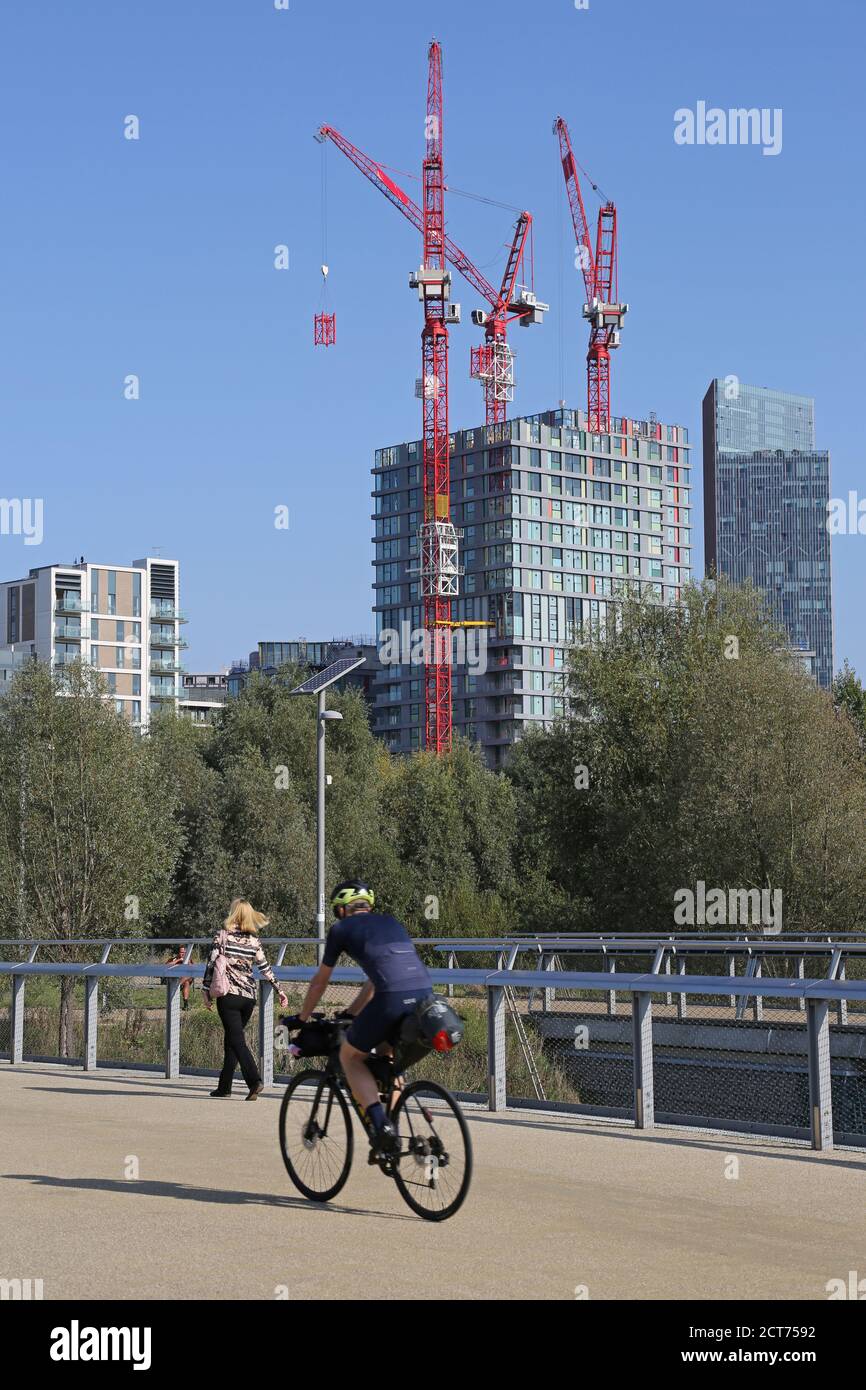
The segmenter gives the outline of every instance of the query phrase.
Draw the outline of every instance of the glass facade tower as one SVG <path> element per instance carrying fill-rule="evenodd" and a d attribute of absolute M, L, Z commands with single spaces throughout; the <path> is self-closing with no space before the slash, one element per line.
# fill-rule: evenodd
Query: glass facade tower
<path fill-rule="evenodd" d="M 675 603 L 691 574 L 689 447 L 686 428 L 655 421 L 613 420 L 610 434 L 590 435 L 584 413 L 563 408 L 455 433 L 450 437 L 451 517 L 460 534 L 460 596 L 453 604 L 453 619 L 479 625 L 454 630 L 453 723 L 455 732 L 481 744 L 489 765 L 500 766 L 510 747 L 531 724 L 549 724 L 562 710 L 567 648 L 587 631 L 604 624 L 609 606 L 627 585 L 664 603 Z M 421 442 L 415 441 L 377 450 L 373 472 L 376 630 L 382 667 L 374 685 L 374 730 L 397 752 L 423 746 L 423 611 L 418 568 L 418 531 L 422 511 Z"/>
<path fill-rule="evenodd" d="M 827 515 L 829 496 L 829 453 L 814 447 L 814 404 L 811 398 L 746 385 L 731 377 L 712 381 L 703 401 L 703 441 L 706 568 L 739 583 L 749 579 L 766 594 L 773 616 L 787 631 L 790 642 L 821 687 L 830 687 L 833 676 L 833 647 L 830 548 Z"/>

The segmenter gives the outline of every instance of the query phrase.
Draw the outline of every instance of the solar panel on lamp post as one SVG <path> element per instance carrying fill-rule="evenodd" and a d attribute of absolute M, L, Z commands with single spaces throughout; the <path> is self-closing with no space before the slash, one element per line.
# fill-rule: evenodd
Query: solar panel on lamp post
<path fill-rule="evenodd" d="M 365 662 L 365 657 L 342 658 L 316 673 L 290 692 L 291 695 L 315 694 L 317 699 L 316 741 L 317 761 L 316 878 L 316 913 L 317 963 L 321 964 L 324 950 L 325 932 L 325 796 L 326 783 L 325 762 L 325 732 L 327 721 L 343 719 L 338 711 L 326 709 L 326 689 Z"/>

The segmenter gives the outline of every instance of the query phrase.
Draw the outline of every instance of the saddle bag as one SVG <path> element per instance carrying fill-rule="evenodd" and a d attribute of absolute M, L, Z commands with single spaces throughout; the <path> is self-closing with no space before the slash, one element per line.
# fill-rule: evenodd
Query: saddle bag
<path fill-rule="evenodd" d="M 400 1058 L 404 1066 L 411 1066 L 433 1050 L 444 1053 L 452 1050 L 463 1039 L 463 1021 L 442 998 L 435 995 L 418 1002 L 402 1023 L 399 1039 Z"/>

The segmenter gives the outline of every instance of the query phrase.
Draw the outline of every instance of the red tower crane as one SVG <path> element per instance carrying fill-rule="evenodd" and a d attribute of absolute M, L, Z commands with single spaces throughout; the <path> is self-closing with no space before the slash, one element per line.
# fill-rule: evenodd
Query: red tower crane
<path fill-rule="evenodd" d="M 459 593 L 458 534 L 450 518 L 450 470 L 448 416 L 448 323 L 459 322 L 459 306 L 450 303 L 451 276 L 446 267 L 444 206 L 443 115 L 441 48 L 435 40 L 428 49 L 428 82 L 425 130 L 426 152 L 423 167 L 423 259 L 419 270 L 410 277 L 410 286 L 416 288 L 424 309 L 421 392 L 423 403 L 423 516 L 419 541 L 420 557 L 419 568 L 427 644 L 425 668 L 425 746 L 439 754 L 451 749 L 452 736 L 451 599 Z"/>
<path fill-rule="evenodd" d="M 507 405 L 513 398 L 514 382 L 513 353 L 507 340 L 507 324 L 517 319 L 523 327 L 542 322 L 549 305 L 538 300 L 533 291 L 519 284 L 532 228 L 532 215 L 525 211 L 518 216 L 499 291 L 495 289 L 467 255 L 445 233 L 444 244 L 447 260 L 479 294 L 489 310 L 472 310 L 472 322 L 485 328 L 485 343 L 471 349 L 471 375 L 481 381 L 484 390 L 486 423 L 493 424 L 505 419 Z M 424 218 L 422 210 L 382 167 L 331 126 L 323 125 L 317 133 L 317 140 L 329 139 L 388 199 L 418 231 L 423 232 Z"/>
<path fill-rule="evenodd" d="M 557 117 L 553 130 L 558 136 L 564 178 L 586 291 L 583 315 L 590 323 L 590 336 L 587 360 L 589 430 L 597 434 L 610 430 L 610 351 L 619 346 L 622 323 L 629 305 L 618 302 L 617 263 L 617 217 L 615 205 L 608 200 L 599 209 L 595 252 L 592 246 L 575 160 L 567 125 L 562 117 Z"/>
<path fill-rule="evenodd" d="M 423 519 L 419 537 L 419 569 L 428 647 L 425 664 L 425 746 L 439 753 L 449 750 L 452 740 L 451 631 L 460 624 L 451 620 L 451 602 L 459 592 L 458 532 L 451 521 L 448 415 L 448 325 L 460 322 L 460 306 L 452 303 L 449 261 L 482 296 L 490 312 L 474 311 L 473 322 L 485 328 L 485 345 L 471 351 L 472 374 L 483 382 L 487 423 L 504 421 L 507 402 L 513 398 L 513 355 L 507 341 L 507 324 L 517 317 L 523 325 L 540 322 L 549 306 L 538 301 L 532 290 L 518 285 L 532 223 L 529 212 L 520 213 L 499 290 L 495 290 L 466 254 L 446 235 L 444 214 L 443 113 L 441 48 L 434 40 L 428 51 L 428 82 L 425 132 L 426 146 L 422 172 L 423 205 L 420 209 L 384 170 L 331 126 L 323 125 L 316 134 L 319 141 L 330 139 L 422 234 L 422 265 L 409 279 L 424 307 L 420 393 L 423 404 Z"/>

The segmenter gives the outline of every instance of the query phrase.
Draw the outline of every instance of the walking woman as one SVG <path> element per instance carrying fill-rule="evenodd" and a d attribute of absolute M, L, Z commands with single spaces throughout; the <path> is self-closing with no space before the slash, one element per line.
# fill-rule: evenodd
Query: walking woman
<path fill-rule="evenodd" d="M 278 984 L 269 965 L 257 934 L 259 929 L 269 923 L 267 917 L 253 909 L 248 901 L 238 898 L 232 901 L 223 929 L 216 933 L 203 979 L 203 995 L 206 1008 L 212 1008 L 211 986 L 217 961 L 223 959 L 217 976 L 222 977 L 225 989 L 217 993 L 217 1009 L 224 1028 L 224 1062 L 217 1089 L 209 1093 L 215 1097 L 228 1097 L 231 1093 L 235 1069 L 239 1063 L 248 1089 L 247 1101 L 255 1100 L 264 1088 L 257 1064 L 246 1042 L 244 1030 L 255 1008 L 257 986 L 253 976 L 253 967 L 257 966 L 262 976 L 269 981 L 279 996 L 281 1007 L 286 1008 L 289 1000 Z"/>

